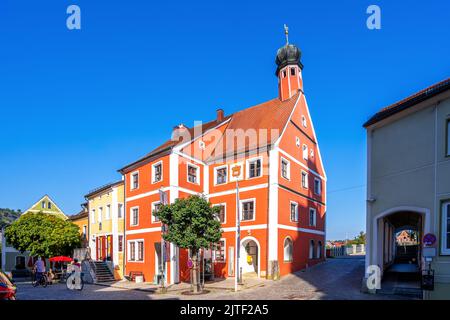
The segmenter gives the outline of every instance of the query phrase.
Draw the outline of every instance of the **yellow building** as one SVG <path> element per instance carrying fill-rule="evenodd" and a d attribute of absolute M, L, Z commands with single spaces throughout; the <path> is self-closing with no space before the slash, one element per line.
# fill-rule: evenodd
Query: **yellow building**
<path fill-rule="evenodd" d="M 114 275 L 117 280 L 123 278 L 123 262 L 124 240 L 124 187 L 123 180 L 100 187 L 94 190 L 85 196 L 87 202 L 89 221 L 89 246 L 91 253 L 91 258 L 95 261 L 103 261 L 109 264 L 114 271 Z"/>
<path fill-rule="evenodd" d="M 68 219 L 79 227 L 82 240 L 82 247 L 84 248 L 88 247 L 89 233 L 89 224 L 88 207 L 87 209 L 88 204 L 84 203 L 83 205 L 82 203 L 82 210 L 78 213 L 74 215 L 69 216 Z"/>

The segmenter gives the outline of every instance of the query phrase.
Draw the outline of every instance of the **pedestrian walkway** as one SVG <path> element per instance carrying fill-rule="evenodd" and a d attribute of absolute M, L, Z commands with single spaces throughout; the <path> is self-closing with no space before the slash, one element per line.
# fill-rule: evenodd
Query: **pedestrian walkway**
<path fill-rule="evenodd" d="M 97 285 L 129 290 L 135 290 L 154 293 L 158 293 L 162 294 L 161 287 L 152 283 L 137 283 L 123 279 L 122 281 L 97 283 Z M 234 278 L 229 278 L 225 279 L 221 278 L 205 282 L 204 290 L 213 291 L 216 293 L 220 293 L 233 292 L 235 289 L 235 285 Z M 258 278 L 244 278 L 242 284 L 238 285 L 238 291 L 264 286 L 264 284 L 270 280 Z M 168 294 L 181 294 L 191 289 L 191 283 L 182 282 L 177 284 L 169 285 L 165 293 Z"/>

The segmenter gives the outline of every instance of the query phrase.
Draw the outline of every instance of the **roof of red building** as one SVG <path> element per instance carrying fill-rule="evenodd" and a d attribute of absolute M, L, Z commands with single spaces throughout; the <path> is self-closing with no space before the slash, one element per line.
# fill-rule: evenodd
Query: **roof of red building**
<path fill-rule="evenodd" d="M 450 78 L 448 78 L 424 89 L 404 99 L 384 108 L 379 111 L 368 120 L 364 123 L 363 127 L 367 127 L 389 117 L 413 106 L 425 100 L 435 96 L 445 91 L 450 89 Z"/>
<path fill-rule="evenodd" d="M 299 92 L 288 100 L 282 101 L 277 98 L 268 101 L 232 114 L 231 119 L 225 130 L 241 130 L 245 131 L 254 129 L 256 134 L 255 139 L 245 139 L 245 143 L 241 150 L 237 150 L 239 137 L 223 134 L 219 143 L 223 144 L 223 148 L 216 148 L 206 161 L 230 155 L 225 151 L 231 150 L 235 153 L 250 151 L 257 148 L 261 148 L 274 144 L 281 134 L 299 97 Z M 266 143 L 261 143 L 260 139 L 261 135 L 267 133 L 267 138 Z M 277 130 L 275 135 L 271 134 L 272 130 Z"/>
<path fill-rule="evenodd" d="M 187 128 L 193 140 L 208 130 L 216 127 L 229 120 L 226 129 L 234 130 L 243 129 L 241 130 L 255 129 L 258 138 L 256 144 L 259 139 L 259 129 L 267 129 L 267 144 L 257 146 L 254 141 L 250 141 L 246 140 L 245 146 L 245 150 L 235 150 L 238 152 L 247 151 L 257 147 L 264 147 L 274 143 L 278 136 L 271 136 L 271 129 L 279 130 L 280 136 L 298 99 L 299 92 L 290 99 L 282 101 L 277 98 L 268 101 L 245 109 L 224 117 L 223 121 L 214 120 L 203 124 L 201 130 L 197 130 L 193 127 Z M 169 139 L 165 142 L 144 156 L 119 170 L 119 172 L 127 172 L 131 170 L 136 166 L 145 161 L 149 161 L 153 159 L 170 153 L 173 147 L 177 146 L 180 142 Z M 229 146 L 236 142 L 237 138 L 235 136 L 232 140 L 223 135 L 217 143 L 223 143 L 223 146 Z M 217 154 L 214 150 L 207 160 L 223 156 L 221 149 Z"/>

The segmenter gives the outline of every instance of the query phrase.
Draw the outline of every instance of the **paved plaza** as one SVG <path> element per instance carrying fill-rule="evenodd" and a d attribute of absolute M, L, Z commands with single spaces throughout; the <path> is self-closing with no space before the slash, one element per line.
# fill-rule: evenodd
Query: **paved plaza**
<path fill-rule="evenodd" d="M 206 286 L 208 294 L 194 296 L 182 294 L 189 289 L 189 284 L 182 284 L 171 287 L 168 293 L 161 294 L 157 287 L 149 284 L 136 284 L 129 282 L 121 282 L 99 285 L 86 285 L 81 292 L 68 290 L 64 284 L 54 284 L 45 288 L 39 287 L 33 288 L 29 282 L 17 283 L 18 290 L 17 299 L 24 300 L 32 299 L 57 300 L 142 300 L 165 299 L 202 299 L 235 300 L 264 299 L 273 300 L 281 299 L 296 300 L 329 300 L 339 299 L 350 300 L 357 299 L 361 300 L 386 299 L 407 299 L 407 297 L 365 294 L 360 292 L 361 282 L 364 272 L 364 256 L 330 259 L 324 263 L 303 271 L 283 277 L 280 281 L 272 281 L 260 279 L 247 280 L 245 284 L 238 293 L 232 292 L 233 284 L 233 279 L 211 283 Z"/>

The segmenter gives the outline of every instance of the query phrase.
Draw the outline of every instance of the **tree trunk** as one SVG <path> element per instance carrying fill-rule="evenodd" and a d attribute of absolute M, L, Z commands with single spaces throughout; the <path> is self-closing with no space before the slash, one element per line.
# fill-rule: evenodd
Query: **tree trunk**
<path fill-rule="evenodd" d="M 191 252 L 191 258 L 193 263 L 192 274 L 192 279 L 191 279 L 193 287 L 193 293 L 200 293 L 202 292 L 202 288 L 199 279 L 198 272 L 199 268 L 197 250 L 192 249 Z"/>

